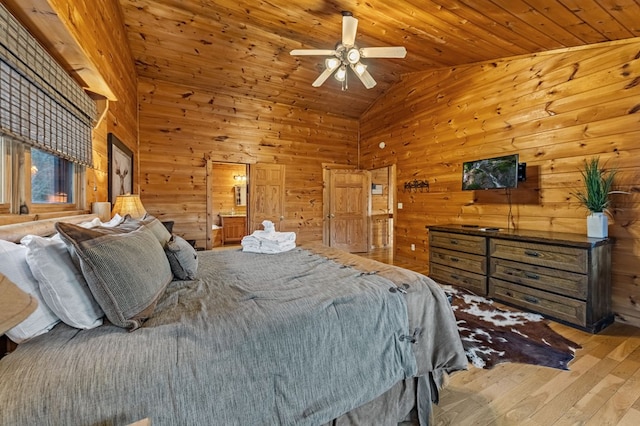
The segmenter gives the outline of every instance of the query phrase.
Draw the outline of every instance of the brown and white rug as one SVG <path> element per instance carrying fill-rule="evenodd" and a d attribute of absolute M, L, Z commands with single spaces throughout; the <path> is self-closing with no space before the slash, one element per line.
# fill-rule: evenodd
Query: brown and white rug
<path fill-rule="evenodd" d="M 508 308 L 502 309 L 494 306 L 493 301 L 474 294 L 463 288 L 447 286 L 442 286 L 450 299 L 457 320 L 458 328 L 467 357 L 475 367 L 489 369 L 497 364 L 507 362 L 516 362 L 568 370 L 568 364 L 574 357 L 579 345 L 565 338 L 550 328 L 547 321 L 540 315 Z"/>

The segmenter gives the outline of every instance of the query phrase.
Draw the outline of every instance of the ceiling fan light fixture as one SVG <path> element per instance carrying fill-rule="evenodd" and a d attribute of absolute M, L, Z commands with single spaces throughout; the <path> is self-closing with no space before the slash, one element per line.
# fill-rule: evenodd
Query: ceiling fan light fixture
<path fill-rule="evenodd" d="M 343 82 L 346 78 L 346 67 L 343 65 L 336 71 L 335 76 L 336 80 Z"/>
<path fill-rule="evenodd" d="M 346 57 L 347 61 L 351 64 L 357 64 L 359 61 L 361 56 L 359 50 L 356 48 L 352 48 L 350 49 L 349 49 L 346 55 Z"/>
<path fill-rule="evenodd" d="M 363 64 L 360 62 L 358 62 L 358 63 L 354 65 L 352 69 L 353 69 L 356 74 L 361 75 L 366 71 L 367 66 Z"/>
<path fill-rule="evenodd" d="M 335 70 L 340 64 L 341 63 L 339 59 L 334 57 L 332 58 L 327 58 L 325 61 L 325 65 L 327 69 Z"/>

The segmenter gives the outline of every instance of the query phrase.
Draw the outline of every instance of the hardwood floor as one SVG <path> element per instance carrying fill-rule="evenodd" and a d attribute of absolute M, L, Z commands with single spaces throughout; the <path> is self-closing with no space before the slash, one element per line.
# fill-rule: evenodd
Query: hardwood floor
<path fill-rule="evenodd" d="M 472 366 L 466 371 L 454 373 L 440 394 L 440 402 L 434 409 L 433 425 L 529 425 L 533 426 L 568 425 L 640 425 L 640 329 L 616 322 L 595 336 L 552 321 L 550 326 L 559 333 L 582 346 L 569 366 L 569 371 L 511 363 L 501 364 L 490 370 L 478 369 Z M 394 260 L 390 250 L 379 249 L 361 256 L 424 273 L 427 267 L 404 260 Z"/>

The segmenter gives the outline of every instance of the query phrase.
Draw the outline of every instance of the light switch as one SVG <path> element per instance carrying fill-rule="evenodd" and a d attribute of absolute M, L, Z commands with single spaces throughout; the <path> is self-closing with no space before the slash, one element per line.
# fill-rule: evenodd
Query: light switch
<path fill-rule="evenodd" d="M 398 203 L 397 206 L 398 209 L 403 209 L 403 203 Z"/>

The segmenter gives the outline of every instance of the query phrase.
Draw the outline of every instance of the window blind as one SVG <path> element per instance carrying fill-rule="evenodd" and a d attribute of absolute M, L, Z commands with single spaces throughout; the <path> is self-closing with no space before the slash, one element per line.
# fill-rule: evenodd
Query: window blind
<path fill-rule="evenodd" d="M 91 132 L 93 120 L 96 116 L 96 107 L 94 102 L 64 70 L 8 11 L 4 6 L 0 5 L 0 131 L 30 145 L 79 164 L 92 166 Z"/>

